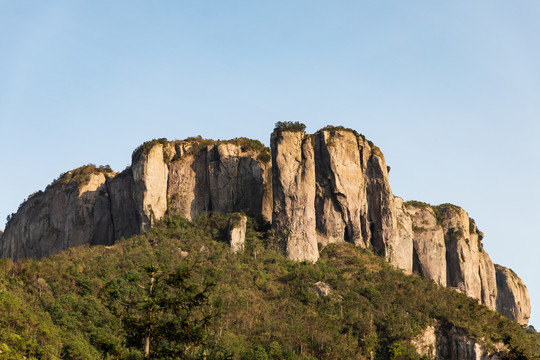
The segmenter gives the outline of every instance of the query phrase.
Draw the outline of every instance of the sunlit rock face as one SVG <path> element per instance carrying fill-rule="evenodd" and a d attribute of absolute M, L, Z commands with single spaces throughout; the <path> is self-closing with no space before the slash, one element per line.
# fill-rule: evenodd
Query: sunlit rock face
<path fill-rule="evenodd" d="M 114 240 L 114 230 L 112 224 L 110 208 L 110 201 L 107 190 L 105 174 L 101 173 L 86 174 L 83 179 L 70 179 L 69 172 L 47 188 L 46 192 L 39 192 L 31 196 L 20 206 L 18 211 L 8 223 L 6 231 L 2 237 L 0 250 L 3 257 L 8 257 L 14 259 L 33 257 L 39 258 L 53 254 L 70 247 L 85 244 L 95 245 L 102 244 L 112 244 Z"/>
<path fill-rule="evenodd" d="M 507 352 L 503 344 L 495 344 L 499 350 L 495 350 L 489 351 L 487 348 L 472 337 L 463 329 L 449 324 L 441 324 L 435 320 L 435 324 L 427 327 L 421 335 L 413 339 L 412 343 L 420 356 L 436 360 L 499 360 L 504 359 Z"/>
<path fill-rule="evenodd" d="M 245 215 L 237 214 L 233 214 L 230 218 L 228 222 L 228 241 L 231 249 L 234 253 L 241 252 L 244 250 L 247 221 L 247 217 Z"/>
<path fill-rule="evenodd" d="M 527 325 L 530 317 L 530 311 L 531 311 L 529 294 L 527 289 L 523 282 L 512 270 L 496 264 L 496 279 L 498 291 L 496 303 L 498 312 L 511 319 L 523 325 Z"/>
<path fill-rule="evenodd" d="M 386 257 L 389 262 L 408 273 L 417 273 L 443 286 L 451 286 L 521 324 L 526 324 L 530 314 L 530 303 L 527 290 L 522 281 L 510 270 L 495 266 L 482 246 L 483 235 L 464 209 L 450 204 L 436 206 L 414 201 L 405 202 L 392 193 L 389 180 L 389 168 L 380 149 L 354 130 L 329 126 L 311 135 L 302 131 L 276 128 L 270 138 L 271 151 L 258 141 L 241 138 L 225 141 L 206 140 L 199 137 L 179 141 L 155 140 L 143 144 L 133 153 L 131 166 L 117 174 L 107 168 L 87 166 L 65 173 L 44 191 L 30 196 L 13 216 L 0 236 L 0 255 L 14 259 L 48 256 L 70 247 L 85 244 L 111 244 L 122 237 L 126 238 L 149 229 L 165 215 L 180 215 L 189 220 L 211 213 L 223 214 L 242 213 L 258 217 L 272 223 L 273 234 L 287 257 L 292 260 L 316 262 L 319 256 L 318 247 L 337 242 L 348 242 Z M 232 245 L 239 251 L 241 240 L 230 241 Z"/>
<path fill-rule="evenodd" d="M 272 165 L 273 204 L 272 224 L 281 243 L 287 257 L 293 260 L 316 262 L 318 258 L 318 251 L 315 216 L 315 172 L 314 149 L 311 136 L 299 131 L 276 131 L 271 135 Z"/>

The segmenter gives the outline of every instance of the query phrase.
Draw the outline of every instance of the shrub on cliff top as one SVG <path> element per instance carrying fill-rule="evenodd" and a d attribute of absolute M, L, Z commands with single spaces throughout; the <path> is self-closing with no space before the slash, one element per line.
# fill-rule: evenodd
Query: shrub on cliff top
<path fill-rule="evenodd" d="M 284 131 L 295 132 L 304 132 L 307 126 L 302 123 L 298 122 L 284 121 L 286 122 L 277 122 L 275 125 L 274 132 L 276 132 L 280 133 Z"/>
<path fill-rule="evenodd" d="M 162 144 L 163 145 L 167 144 L 168 140 L 165 138 L 161 138 L 159 139 L 155 139 L 145 142 L 134 150 L 132 154 L 132 162 L 140 156 L 147 153 L 152 147 L 158 144 Z"/>
<path fill-rule="evenodd" d="M 88 164 L 80 167 L 76 169 L 63 173 L 55 180 L 51 184 L 46 187 L 48 188 L 57 185 L 66 185 L 73 181 L 74 181 L 79 185 L 83 184 L 89 181 L 91 174 L 97 173 L 101 173 L 105 174 L 113 172 L 109 165 L 103 165 L 97 166 L 94 164 Z"/>

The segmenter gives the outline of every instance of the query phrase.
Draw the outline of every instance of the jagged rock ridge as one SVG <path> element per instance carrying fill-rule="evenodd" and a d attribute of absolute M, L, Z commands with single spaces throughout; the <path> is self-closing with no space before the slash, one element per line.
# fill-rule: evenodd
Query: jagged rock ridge
<path fill-rule="evenodd" d="M 261 216 L 270 221 L 286 255 L 291 259 L 313 261 L 318 260 L 318 246 L 336 242 L 349 242 L 386 256 L 389 261 L 408 273 L 418 273 L 444 286 L 451 286 L 522 324 L 526 324 L 530 313 L 530 303 L 527 290 L 522 281 L 503 267 L 496 268 L 481 245 L 483 235 L 462 208 L 448 204 L 435 207 L 419 202 L 406 202 L 392 194 L 385 159 L 380 149 L 355 131 L 338 127 L 327 127 L 311 135 L 304 133 L 304 127 L 280 124 L 271 135 L 271 154 L 260 142 L 242 138 L 229 141 L 215 141 L 192 138 L 181 141 L 154 140 L 141 145 L 133 154 L 131 167 L 117 174 L 106 168 L 84 167 L 64 174 L 43 192 L 38 192 L 22 204 L 0 238 L 0 255 L 14 259 L 47 256 L 69 247 L 84 244 L 112 244 L 115 240 L 145 231 L 166 214 L 173 215 L 179 214 L 190 220 L 206 212 L 225 213 L 242 212 Z"/>

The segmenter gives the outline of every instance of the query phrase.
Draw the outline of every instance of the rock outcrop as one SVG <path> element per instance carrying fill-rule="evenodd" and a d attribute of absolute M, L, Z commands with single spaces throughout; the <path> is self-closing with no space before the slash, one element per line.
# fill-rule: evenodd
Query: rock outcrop
<path fill-rule="evenodd" d="M 437 322 L 432 326 L 428 326 L 424 332 L 412 342 L 420 356 L 435 360 L 500 360 L 504 358 L 505 350 L 494 351 L 490 351 L 483 345 L 468 334 L 464 329 L 448 324 L 441 325 Z"/>
<path fill-rule="evenodd" d="M 528 291 L 523 282 L 512 270 L 496 264 L 496 281 L 498 291 L 496 301 L 496 307 L 498 312 L 516 322 L 523 325 L 527 325 L 530 315 L 530 300 Z"/>
<path fill-rule="evenodd" d="M 140 232 L 141 226 L 141 215 L 137 210 L 134 197 L 135 185 L 132 170 L 130 167 L 119 173 L 107 174 L 107 187 L 111 205 L 112 222 L 114 229 L 114 239 L 128 238 Z"/>
<path fill-rule="evenodd" d="M 404 204 L 404 213 L 400 216 L 406 218 L 406 214 L 410 215 L 414 248 L 413 257 L 413 271 L 443 286 L 449 286 L 474 298 L 495 310 L 498 287 L 495 276 L 495 268 L 489 256 L 483 249 L 481 241 L 483 237 L 483 233 L 479 231 L 474 222 L 462 208 L 449 204 L 434 206 L 419 202 L 413 201 Z M 404 230 L 397 236 L 407 243 L 409 234 Z"/>
<path fill-rule="evenodd" d="M 222 214 L 241 211 L 251 214 L 259 214 L 268 220 L 271 219 L 272 200 L 271 195 L 271 186 L 268 182 L 270 167 L 269 163 L 260 159 L 261 152 L 238 144 L 223 142 L 219 143 L 196 141 L 176 141 L 170 154 L 169 177 L 167 198 L 169 199 L 169 211 L 171 215 L 179 214 L 190 220 L 206 212 L 214 212 Z"/>
<path fill-rule="evenodd" d="M 368 230 L 366 188 L 362 160 L 358 142 L 356 137 L 351 131 L 329 131 L 321 130 L 315 134 L 316 197 L 315 199 L 317 226 L 318 233 L 322 235 L 319 241 L 323 244 L 346 241 L 365 248 L 369 239 Z"/>
<path fill-rule="evenodd" d="M 530 313 L 530 304 L 527 290 L 519 278 L 504 268 L 496 269 L 481 243 L 483 236 L 465 210 L 450 204 L 434 206 L 419 202 L 406 202 L 393 195 L 389 182 L 387 165 L 380 149 L 355 131 L 339 127 L 327 127 L 312 135 L 306 134 L 301 124 L 284 123 L 277 126 L 271 136 L 271 151 L 258 141 L 242 138 L 225 141 L 205 140 L 199 137 L 180 141 L 154 140 L 142 145 L 133 152 L 132 165 L 118 174 L 105 167 L 86 166 L 64 174 L 44 191 L 30 196 L 8 223 L 4 234 L 0 236 L 0 255 L 14 259 L 48 256 L 66 248 L 83 244 L 111 244 L 122 237 L 127 238 L 150 228 L 165 215 L 180 215 L 190 220 L 209 212 L 221 214 L 244 213 L 261 217 L 272 223 L 273 232 L 287 257 L 294 260 L 318 261 L 318 247 L 337 242 L 348 242 L 385 256 L 391 263 L 409 273 L 417 273 L 443 286 L 450 286 L 478 300 L 521 324 L 526 324 Z M 233 248 L 240 250 L 241 236 L 234 235 Z"/>
<path fill-rule="evenodd" d="M 148 229 L 167 212 L 171 215 L 180 214 L 190 220 L 208 211 L 222 214 L 239 211 L 271 218 L 271 191 L 269 181 L 269 152 L 262 144 L 244 139 L 237 139 L 226 142 L 198 139 L 169 142 L 163 139 L 151 141 L 142 145 L 133 153 L 132 166 L 120 173 L 114 173 L 110 169 L 88 165 L 64 174 L 44 191 L 36 193 L 23 203 L 6 227 L 6 233 L 0 243 L 0 255 L 14 259 L 48 256 L 70 247 L 85 244 L 112 244 L 115 240 L 132 236 Z"/>
<path fill-rule="evenodd" d="M 315 212 L 315 172 L 314 149 L 311 136 L 307 135 L 302 131 L 287 131 L 275 130 L 271 135 L 272 165 L 273 206 L 272 223 L 277 235 L 288 258 L 301 261 L 305 260 L 315 262 L 318 258 L 318 249 L 316 233 Z"/>
<path fill-rule="evenodd" d="M 406 213 L 410 214 L 414 250 L 413 251 L 413 272 L 417 273 L 425 277 L 434 281 L 439 285 L 446 286 L 447 280 L 446 246 L 442 227 L 438 222 L 436 216 L 432 207 L 423 203 L 418 203 L 410 202 L 405 204 Z"/>
<path fill-rule="evenodd" d="M 38 192 L 30 196 L 20 207 L 8 224 L 0 245 L 0 252 L 2 256 L 14 259 L 29 257 L 41 257 L 50 255 L 73 246 L 86 244 L 95 245 L 102 244 L 109 245 L 114 242 L 114 231 L 110 207 L 110 201 L 107 190 L 105 173 L 84 167 L 64 174 L 48 187 L 45 192 Z"/>
<path fill-rule="evenodd" d="M 228 242 L 233 252 L 240 252 L 244 250 L 245 238 L 246 233 L 247 217 L 244 215 L 238 214 L 234 214 L 229 218 L 228 227 Z"/>
<path fill-rule="evenodd" d="M 136 211 L 140 216 L 140 230 L 143 231 L 149 230 L 152 225 L 164 215 L 167 209 L 167 195 L 168 173 L 168 167 L 164 159 L 164 151 L 163 144 L 159 143 L 147 148 L 144 148 L 135 155 L 131 166 L 134 182 L 133 197 Z"/>

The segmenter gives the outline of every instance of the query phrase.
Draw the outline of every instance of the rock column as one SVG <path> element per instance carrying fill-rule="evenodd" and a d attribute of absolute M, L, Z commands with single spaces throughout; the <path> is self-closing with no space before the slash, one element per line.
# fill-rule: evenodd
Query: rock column
<path fill-rule="evenodd" d="M 300 261 L 304 260 L 315 262 L 318 258 L 318 249 L 316 233 L 315 212 L 315 175 L 314 148 L 311 137 L 302 132 L 285 131 L 275 130 L 271 137 L 273 188 L 273 210 L 272 221 L 273 227 L 281 243 L 286 255 L 290 259 Z"/>

